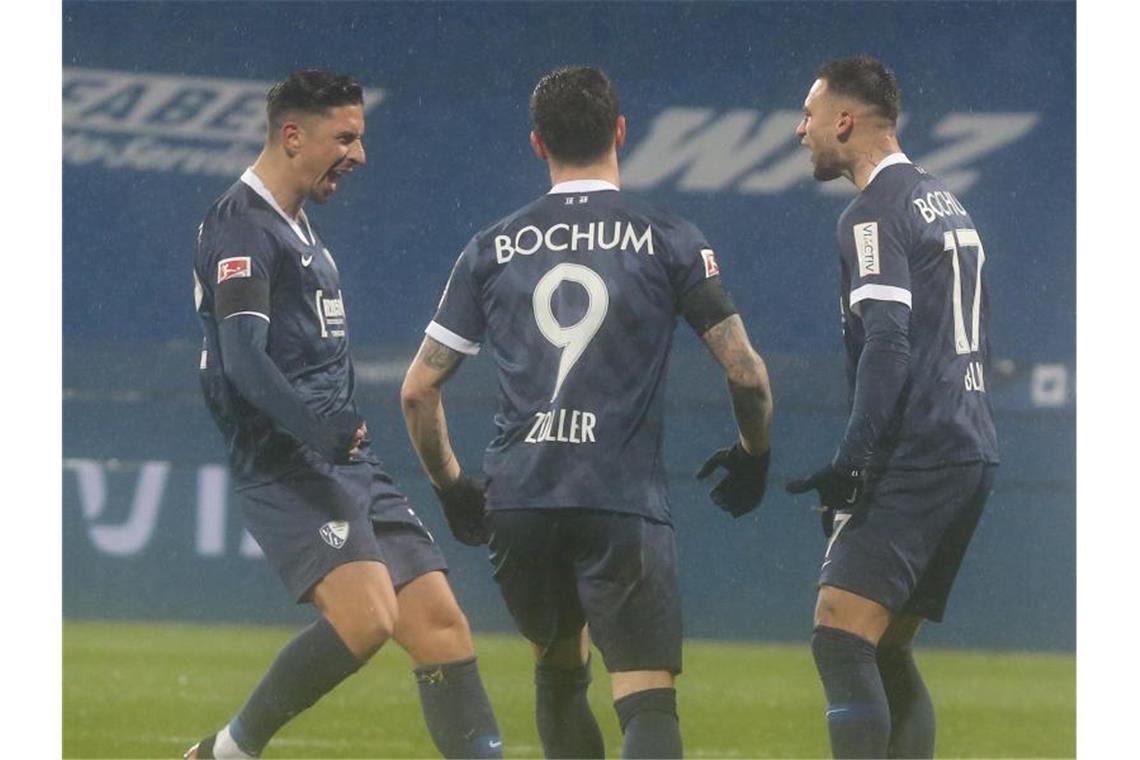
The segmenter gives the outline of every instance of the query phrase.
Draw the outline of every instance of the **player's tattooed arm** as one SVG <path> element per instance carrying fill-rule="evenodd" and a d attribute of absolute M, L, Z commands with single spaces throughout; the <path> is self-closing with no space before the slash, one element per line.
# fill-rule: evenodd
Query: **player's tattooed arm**
<path fill-rule="evenodd" d="M 427 475 L 434 485 L 441 488 L 446 487 L 457 481 L 462 471 L 450 443 L 442 400 L 442 386 L 458 367 L 464 355 L 426 336 L 407 372 L 401 391 L 401 403 L 409 435 Z"/>
<path fill-rule="evenodd" d="M 464 359 L 464 354 L 450 348 L 430 337 L 425 337 L 417 355 L 417 359 L 422 359 L 427 366 L 441 373 L 446 380 Z"/>
<path fill-rule="evenodd" d="M 773 409 L 771 390 L 765 363 L 752 346 L 742 321 L 738 314 L 733 314 L 710 328 L 702 334 L 702 339 L 725 373 L 734 414 L 740 433 L 741 441 L 748 450 L 756 455 L 769 449 L 769 430 Z"/>

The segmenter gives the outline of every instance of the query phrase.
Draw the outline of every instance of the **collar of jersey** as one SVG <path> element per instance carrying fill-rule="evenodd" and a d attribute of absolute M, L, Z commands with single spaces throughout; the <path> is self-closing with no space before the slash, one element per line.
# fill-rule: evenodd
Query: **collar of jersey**
<path fill-rule="evenodd" d="M 280 208 L 272 194 L 259 177 L 253 171 L 251 166 L 245 170 L 240 179 L 260 196 L 286 221 L 301 240 L 307 245 L 315 245 L 315 238 L 303 209 L 299 213 L 299 218 L 303 221 L 308 232 L 308 239 L 305 235 L 297 221 L 291 218 Z"/>
<path fill-rule="evenodd" d="M 896 164 L 908 164 L 912 163 L 908 157 L 903 152 L 896 152 L 887 156 L 879 162 L 873 170 L 864 188 L 869 185 L 883 169 Z"/>
<path fill-rule="evenodd" d="M 605 180 L 593 179 L 578 179 L 561 182 L 552 187 L 548 194 L 577 193 L 584 193 L 609 190 L 616 191 L 620 189 L 615 185 Z"/>

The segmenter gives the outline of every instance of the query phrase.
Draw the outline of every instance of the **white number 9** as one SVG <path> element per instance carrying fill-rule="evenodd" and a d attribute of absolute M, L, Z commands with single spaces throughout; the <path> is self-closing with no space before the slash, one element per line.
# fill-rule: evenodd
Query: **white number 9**
<path fill-rule="evenodd" d="M 608 290 L 603 279 L 589 267 L 563 262 L 547 272 L 536 285 L 533 295 L 533 308 L 537 324 L 544 337 L 554 345 L 562 350 L 557 377 L 551 401 L 555 400 L 567 375 L 580 358 L 585 349 L 600 327 L 608 310 Z M 588 297 L 587 309 L 581 319 L 572 326 L 564 326 L 557 321 L 551 305 L 552 297 L 559 286 L 567 281 L 576 283 L 584 287 Z"/>

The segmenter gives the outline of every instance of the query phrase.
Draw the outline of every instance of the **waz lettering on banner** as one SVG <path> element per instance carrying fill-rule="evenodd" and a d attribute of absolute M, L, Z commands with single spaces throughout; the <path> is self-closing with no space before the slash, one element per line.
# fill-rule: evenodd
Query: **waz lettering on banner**
<path fill-rule="evenodd" d="M 794 131 L 802 115 L 800 111 L 778 110 L 767 113 L 752 109 L 735 109 L 722 112 L 710 108 L 670 107 L 653 117 L 648 134 L 632 147 L 623 163 L 622 184 L 631 189 L 647 189 L 670 183 L 681 192 L 734 192 L 745 195 L 766 195 L 783 193 L 800 186 L 817 186 L 820 193 L 831 195 L 854 194 L 854 188 L 847 182 L 814 183 L 808 152 L 797 146 Z M 980 159 L 1023 138 L 1040 119 L 1035 112 L 949 112 L 932 127 L 929 135 L 905 134 L 906 142 L 926 151 L 908 155 L 926 170 L 940 177 L 953 192 L 963 192 L 978 180 Z M 899 132 L 906 128 L 906 114 L 900 115 Z"/>
<path fill-rule="evenodd" d="M 106 168 L 230 176 L 240 174 L 256 157 L 265 136 L 265 96 L 272 82 L 146 74 L 83 68 L 63 68 L 63 156 L 65 164 L 102 166 Z M 370 88 L 363 92 L 366 113 L 384 99 L 382 89 Z"/>

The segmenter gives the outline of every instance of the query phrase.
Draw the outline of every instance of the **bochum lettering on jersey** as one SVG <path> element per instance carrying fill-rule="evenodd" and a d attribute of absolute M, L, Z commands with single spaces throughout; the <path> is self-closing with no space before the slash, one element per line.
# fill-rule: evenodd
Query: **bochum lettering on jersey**
<path fill-rule="evenodd" d="M 967 216 L 968 213 L 953 194 L 947 191 L 928 192 L 924 198 L 914 198 L 912 202 L 920 212 L 927 224 L 932 223 L 937 218 L 942 218 L 946 216 Z"/>
<path fill-rule="evenodd" d="M 610 250 L 630 251 L 640 253 L 644 247 L 647 255 L 655 255 L 652 225 L 647 225 L 640 234 L 633 223 L 619 220 L 611 222 L 590 222 L 586 224 L 557 223 L 543 230 L 533 225 L 522 227 L 513 235 L 497 235 L 494 239 L 496 259 L 499 264 L 506 264 L 516 255 L 529 256 L 543 250 L 552 252 Z"/>

